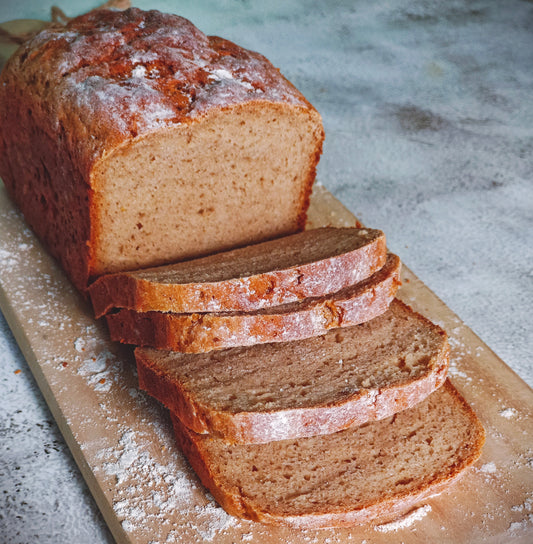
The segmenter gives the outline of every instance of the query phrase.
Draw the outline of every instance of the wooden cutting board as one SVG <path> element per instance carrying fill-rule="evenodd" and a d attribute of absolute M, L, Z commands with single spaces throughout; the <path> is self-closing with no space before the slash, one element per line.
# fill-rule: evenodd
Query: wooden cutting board
<path fill-rule="evenodd" d="M 452 347 L 451 379 L 479 414 L 488 432 L 483 456 L 460 482 L 440 496 L 425 503 L 406 518 L 393 525 L 336 530 L 304 531 L 268 527 L 232 518 L 213 502 L 175 446 L 167 413 L 157 403 L 138 390 L 131 349 L 109 342 L 104 323 L 94 321 L 89 305 L 83 301 L 16 212 L 0 184 L 0 305 L 58 424 L 110 528 L 119 543 L 179 542 L 254 543 L 406 543 L 506 543 L 533 542 L 533 391 L 406 268 L 399 297 L 449 331 Z M 313 195 L 308 227 L 355 225 L 357 219 L 319 184 Z"/>

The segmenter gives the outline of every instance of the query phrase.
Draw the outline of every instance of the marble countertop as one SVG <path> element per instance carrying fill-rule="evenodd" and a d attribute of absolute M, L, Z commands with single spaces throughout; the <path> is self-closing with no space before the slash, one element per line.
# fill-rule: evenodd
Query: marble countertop
<path fill-rule="evenodd" d="M 533 3 L 519 0 L 458 2 L 398 1 L 387 2 L 273 1 L 201 1 L 141 0 L 135 6 L 177 13 L 190 19 L 204 32 L 223 36 L 266 55 L 300 89 L 322 114 L 327 137 L 317 178 L 368 226 L 385 230 L 389 246 L 470 328 L 531 386 L 533 382 L 533 329 L 531 315 L 533 300 Z M 79 544 L 113 541 L 4 319 L 0 316 L 0 360 L 2 364 L 0 414 L 0 540 L 14 544 L 75 542 Z M 97 1 L 22 0 L 0 4 L 0 21 L 21 18 L 48 19 L 51 4 L 59 4 L 70 17 L 97 6 Z"/>

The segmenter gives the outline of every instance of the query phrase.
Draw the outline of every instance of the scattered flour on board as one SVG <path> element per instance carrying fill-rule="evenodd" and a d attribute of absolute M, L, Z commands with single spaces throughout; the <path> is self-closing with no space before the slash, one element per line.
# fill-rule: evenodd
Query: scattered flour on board
<path fill-rule="evenodd" d="M 510 419 L 514 418 L 518 415 L 518 411 L 516 409 L 512 408 L 508 408 L 501 410 L 499 413 L 500 416 L 506 418 L 506 419 Z"/>
<path fill-rule="evenodd" d="M 11 271 L 18 263 L 17 259 L 15 259 L 12 252 L 0 249 L 0 263 L 3 270 L 7 273 Z"/>
<path fill-rule="evenodd" d="M 216 537 L 222 532 L 239 524 L 238 520 L 229 515 L 215 503 L 213 498 L 204 494 L 189 473 L 188 469 L 180 465 L 178 453 L 172 454 L 168 464 L 160 463 L 150 452 L 150 439 L 141 432 L 125 428 L 116 447 L 100 449 L 98 456 L 102 462 L 101 469 L 107 475 L 113 478 L 116 489 L 113 507 L 126 532 L 135 532 L 154 525 L 161 526 L 173 519 L 178 511 L 182 518 L 190 517 L 195 519 L 194 527 L 189 521 L 188 528 L 194 530 L 202 541 L 216 541 Z M 167 544 L 183 541 L 183 527 L 170 527 L 166 539 Z"/>
<path fill-rule="evenodd" d="M 425 505 L 418 508 L 406 515 L 392 522 L 380 525 L 374 527 L 374 530 L 385 533 L 395 531 L 409 527 L 414 523 L 424 518 L 432 509 L 430 505 Z"/>
<path fill-rule="evenodd" d="M 489 462 L 484 464 L 479 468 L 480 472 L 482 472 L 486 474 L 494 474 L 497 472 L 497 468 L 494 462 Z"/>
<path fill-rule="evenodd" d="M 529 491 L 528 495 L 522 504 L 515 505 L 511 507 L 511 511 L 515 513 L 519 513 L 523 514 L 523 518 L 519 521 L 515 521 L 510 524 L 507 531 L 513 535 L 519 532 L 530 528 L 533 523 L 533 491 Z"/>
<path fill-rule="evenodd" d="M 198 517 L 199 523 L 198 532 L 203 539 L 209 541 L 213 541 L 218 534 L 232 526 L 237 526 L 237 519 L 229 515 L 212 500 L 204 506 L 196 506 L 194 510 Z M 207 523 L 202 523 L 203 519 Z"/>
<path fill-rule="evenodd" d="M 78 337 L 74 342 L 74 346 L 77 352 L 81 354 L 78 359 L 80 363 L 77 372 L 81 376 L 85 378 L 89 386 L 97 391 L 106 392 L 110 390 L 118 375 L 117 371 L 118 359 L 111 351 L 102 348 L 96 345 L 98 336 L 95 331 L 88 330 L 86 337 Z"/>
<path fill-rule="evenodd" d="M 454 377 L 459 377 L 470 381 L 473 379 L 467 375 L 464 371 L 458 368 L 456 358 L 452 355 L 449 366 L 449 374 Z M 452 349 L 455 354 L 460 356 L 465 354 L 466 349 L 463 343 L 459 340 L 450 334 L 449 338 L 449 342 Z"/>
<path fill-rule="evenodd" d="M 533 491 L 531 491 L 530 496 L 526 497 L 526 498 L 522 504 L 512 506 L 510 511 L 517 512 L 526 512 L 533 513 Z"/>
<path fill-rule="evenodd" d="M 524 530 L 530 526 L 533 522 L 533 514 L 529 514 L 526 518 L 521 521 L 517 522 L 512 522 L 509 527 L 508 530 L 511 534 L 516 534 L 516 533 Z"/>

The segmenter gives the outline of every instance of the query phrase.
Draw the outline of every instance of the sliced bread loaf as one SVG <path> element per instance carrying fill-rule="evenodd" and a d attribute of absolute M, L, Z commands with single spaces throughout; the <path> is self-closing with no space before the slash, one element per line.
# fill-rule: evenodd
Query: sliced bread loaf
<path fill-rule="evenodd" d="M 216 36 L 207 36 L 181 16 L 133 8 L 122 11 L 98 9 L 69 21 L 65 26 L 54 25 L 25 42 L 6 64 L 0 77 L 0 175 L 13 201 L 21 208 L 24 217 L 82 292 L 90 281 L 103 274 L 171 263 L 304 230 L 312 185 L 325 134 L 319 114 L 290 82 L 263 56 Z"/>
<path fill-rule="evenodd" d="M 250 311 L 332 293 L 366 279 L 384 265 L 386 258 L 386 244 L 384 235 L 380 230 L 328 227 L 306 231 L 279 239 L 176 264 L 137 271 L 102 276 L 90 286 L 89 291 L 96 317 L 103 315 L 113 308 L 125 308 L 142 312 L 159 311 L 180 313 L 234 311 Z"/>
<path fill-rule="evenodd" d="M 368 279 L 333 294 L 259 310 L 253 313 L 235 312 L 181 314 L 158 312 L 139 312 L 123 309 L 106 316 L 112 340 L 125 343 L 184 352 L 206 352 L 215 349 L 272 342 L 282 342 L 317 336 L 332 328 L 349 326 L 370 320 L 386 310 L 394 297 L 400 282 L 400 262 L 397 256 L 389 254 L 385 265 Z"/>
<path fill-rule="evenodd" d="M 445 332 L 396 299 L 387 311 L 369 322 L 339 330 L 332 330 L 323 335 L 299 341 L 258 345 L 200 354 L 188 354 L 138 347 L 135 352 L 140 387 L 164 404 L 195 432 L 214 434 L 234 443 L 257 443 L 336 432 L 347 427 L 386 417 L 417 404 L 445 381 L 448 364 L 449 347 Z"/>
<path fill-rule="evenodd" d="M 231 445 L 219 438 L 194 433 L 172 415 L 177 441 L 201 480 L 224 509 L 230 514 L 271 524 L 307 528 L 342 526 L 389 521 L 406 512 L 420 502 L 440 492 L 458 477 L 479 457 L 484 440 L 484 430 L 473 411 L 448 380 L 442 387 L 414 407 L 386 419 L 327 435 L 251 445 Z"/>

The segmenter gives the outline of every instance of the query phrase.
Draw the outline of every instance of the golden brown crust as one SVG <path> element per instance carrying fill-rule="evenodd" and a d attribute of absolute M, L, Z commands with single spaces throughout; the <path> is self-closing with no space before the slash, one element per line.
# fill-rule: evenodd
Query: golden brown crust
<path fill-rule="evenodd" d="M 388 417 L 400 411 L 413 407 L 442 385 L 446 378 L 449 358 L 449 346 L 445 332 L 396 299 L 393 312 L 399 316 L 394 322 L 397 328 L 406 317 L 419 325 L 415 328 L 410 324 L 420 343 L 433 341 L 434 347 L 431 351 L 422 350 L 420 357 L 424 370 L 408 378 L 398 375 L 385 386 L 358 389 L 349 395 L 332 392 L 329 401 L 277 409 L 239 410 L 228 401 L 228 409 L 219 409 L 199 398 L 195 390 L 188 390 L 180 380 L 168 370 L 170 364 L 179 366 L 183 362 L 178 354 L 168 362 L 161 364 L 158 350 L 139 348 L 135 350 L 139 387 L 161 402 L 189 428 L 197 433 L 215 435 L 230 443 L 252 444 L 338 432 L 345 428 Z M 231 351 L 213 360 L 213 365 L 235 364 Z M 396 367 L 396 361 L 390 352 L 390 367 Z M 238 383 L 234 385 L 233 392 L 243 394 Z M 348 342 L 357 344 L 357 331 Z M 398 353 L 399 363 L 407 352 Z M 323 354 L 326 358 L 323 362 L 327 367 L 327 354 Z M 294 383 L 298 381 L 298 376 L 293 376 Z M 382 372 L 381 368 L 376 367 L 375 372 Z M 203 358 L 198 364 L 205 365 Z M 240 355 L 246 361 L 247 355 Z M 278 349 L 284 350 L 283 343 Z M 409 341 L 416 342 L 414 336 Z M 288 384 L 280 383 L 283 388 Z M 330 376 L 335 377 L 335 370 Z M 331 331 L 330 335 L 338 333 Z"/>
<path fill-rule="evenodd" d="M 205 352 L 215 349 L 271 342 L 284 342 L 319 335 L 331 328 L 354 325 L 367 321 L 385 312 L 393 299 L 400 283 L 400 262 L 397 256 L 389 254 L 385 266 L 367 280 L 334 294 L 249 313 L 242 312 L 177 314 L 160 312 L 137 312 L 129 310 L 121 310 L 106 317 L 112 340 L 125 343 L 190 353 Z"/>
<path fill-rule="evenodd" d="M 453 443 L 441 460 L 442 465 L 436 464 L 426 468 L 417 484 L 406 488 L 386 489 L 374 499 L 365 499 L 364 494 L 352 503 L 344 502 L 341 507 L 325 502 L 314 504 L 312 508 L 295 509 L 283 501 L 278 506 L 264 503 L 247 490 L 247 479 L 252 477 L 241 473 L 235 459 L 240 456 L 235 448 L 230 460 L 223 461 L 236 464 L 228 468 L 218 464 L 222 461 L 214 453 L 219 449 L 209 444 L 217 438 L 197 434 L 185 427 L 176 416 L 172 416 L 177 442 L 203 483 L 227 512 L 236 516 L 273 525 L 285 525 L 300 529 L 314 529 L 326 527 L 348 527 L 365 523 L 384 523 L 406 513 L 422 501 L 438 494 L 451 485 L 479 458 L 485 439 L 485 432 L 478 418 L 450 382 L 446 381 L 438 394 L 449 410 L 461 414 L 459 418 L 460 424 L 465 426 L 460 443 Z M 286 455 L 283 445 L 269 444 L 269 455 Z M 232 481 L 231 475 L 234 470 L 239 473 L 239 485 Z M 367 470 L 381 470 L 371 463 Z M 379 443 L 381 431 L 377 431 L 375 441 Z M 299 441 L 311 440 L 303 438 L 296 442 L 288 441 L 296 446 Z M 418 470 L 415 460 L 411 470 Z M 432 417 L 432 411 L 428 410 L 426 417 Z M 357 487 L 362 488 L 361 482 L 357 482 Z M 352 454 L 359 449 L 355 445 Z M 325 453 L 316 451 L 317 456 Z M 410 417 L 409 410 L 404 415 Z M 276 447 L 280 452 L 274 454 Z M 413 413 L 419 410 L 415 406 Z M 259 467 L 260 472 L 266 467 Z M 278 500 L 272 497 L 273 503 Z M 255 446 L 239 446 L 245 448 Z"/>
<path fill-rule="evenodd" d="M 90 286 L 89 291 L 96 318 L 100 317 L 113 308 L 125 308 L 139 312 L 158 311 L 178 313 L 236 311 L 250 311 L 331 293 L 365 279 L 377 271 L 386 263 L 386 237 L 379 231 L 364 229 L 351 229 L 322 228 L 310 231 L 184 263 L 130 273 L 126 272 L 102 276 Z M 190 279 L 194 273 L 211 269 L 218 270 L 223 266 L 231 269 L 230 277 L 215 280 L 195 281 Z M 302 260 L 289 264 L 284 255 L 291 251 L 295 261 L 303 258 L 300 250 L 302 246 L 309 247 L 309 252 L 329 249 L 329 256 L 308 262 Z M 284 267 L 265 271 L 262 265 L 255 265 L 260 252 L 283 259 Z M 167 279 L 171 275 L 188 276 L 182 281 Z M 238 261 L 242 265 L 244 274 L 230 264 Z M 279 267 L 278 258 L 272 258 L 271 267 Z M 255 273 L 249 271 L 257 266 L 261 269 Z"/>

